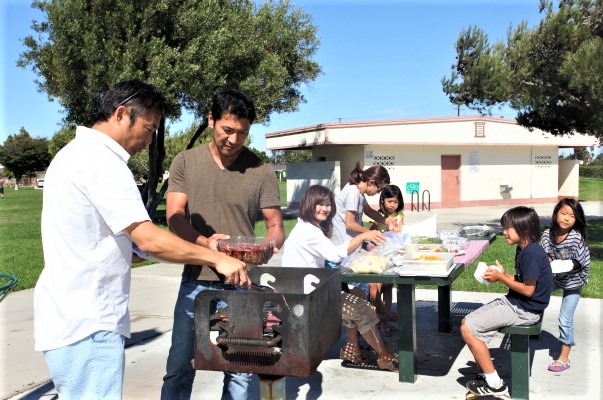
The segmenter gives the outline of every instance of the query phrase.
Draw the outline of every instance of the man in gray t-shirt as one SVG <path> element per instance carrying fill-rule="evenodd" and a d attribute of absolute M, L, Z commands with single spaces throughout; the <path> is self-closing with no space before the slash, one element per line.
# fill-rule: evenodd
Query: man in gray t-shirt
<path fill-rule="evenodd" d="M 216 94 L 207 121 L 214 134 L 211 143 L 181 152 L 175 157 L 171 165 L 166 208 L 166 215 L 170 229 L 186 240 L 208 247 L 215 248 L 219 234 L 253 236 L 257 214 L 261 211 L 267 230 L 266 237 L 275 241 L 275 252 L 284 242 L 284 229 L 282 220 L 278 182 L 271 166 L 264 163 L 244 145 L 255 117 L 254 104 L 244 91 L 228 89 Z M 203 290 L 234 290 L 236 282 L 227 282 L 212 267 L 186 264 L 184 269 L 183 276 L 175 308 L 172 342 L 167 362 L 161 396 L 162 400 L 190 398 L 195 372 L 191 364 L 194 354 L 194 298 Z M 248 397 L 247 390 L 252 375 L 241 373 L 225 373 L 223 398 L 242 400 Z"/>

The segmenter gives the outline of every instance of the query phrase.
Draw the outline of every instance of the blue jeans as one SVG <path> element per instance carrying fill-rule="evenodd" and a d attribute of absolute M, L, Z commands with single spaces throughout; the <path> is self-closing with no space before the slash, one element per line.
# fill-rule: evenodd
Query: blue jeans
<path fill-rule="evenodd" d="M 224 285 L 220 282 L 206 282 L 183 278 L 181 283 L 175 307 L 171 346 L 169 352 L 161 395 L 162 400 L 190 399 L 196 371 L 192 366 L 191 361 L 194 357 L 194 300 L 199 293 L 206 290 L 224 290 Z M 247 400 L 248 396 L 247 392 L 252 375 L 245 373 L 225 373 L 223 391 L 221 400 Z M 216 309 L 220 305 L 216 304 Z"/>
<path fill-rule="evenodd" d="M 121 400 L 125 365 L 124 337 L 115 332 L 105 331 L 98 331 L 85 338 L 67 346 L 43 352 L 53 382 L 61 400 Z"/>
<path fill-rule="evenodd" d="M 563 288 L 563 294 L 558 321 L 560 334 L 558 339 L 563 343 L 569 346 L 575 346 L 574 337 L 574 314 L 581 296 L 581 288 L 569 290 Z M 553 290 L 560 289 L 554 283 Z"/>

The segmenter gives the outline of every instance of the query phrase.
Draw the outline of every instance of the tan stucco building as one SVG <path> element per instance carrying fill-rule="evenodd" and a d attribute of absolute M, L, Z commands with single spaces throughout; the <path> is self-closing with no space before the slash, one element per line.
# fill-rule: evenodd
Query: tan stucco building
<path fill-rule="evenodd" d="M 266 148 L 272 150 L 312 149 L 312 163 L 287 165 L 287 199 L 289 206 L 295 207 L 307 187 L 312 184 L 324 184 L 337 193 L 345 183 L 356 162 L 360 161 L 366 167 L 379 164 L 388 168 L 392 184 L 398 185 L 405 194 L 406 209 L 419 208 L 448 208 L 472 206 L 529 204 L 554 202 L 563 197 L 578 197 L 578 160 L 558 160 L 559 148 L 599 146 L 596 138 L 582 134 L 560 137 L 538 130 L 530 131 L 510 119 L 477 116 L 321 124 L 265 134 Z M 375 195 L 369 202 L 376 205 L 377 200 Z"/>

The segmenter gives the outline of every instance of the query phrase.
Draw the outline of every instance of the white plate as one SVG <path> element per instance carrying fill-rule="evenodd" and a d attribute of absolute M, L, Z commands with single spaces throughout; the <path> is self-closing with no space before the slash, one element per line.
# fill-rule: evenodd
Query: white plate
<path fill-rule="evenodd" d="M 562 273 L 567 272 L 573 269 L 573 261 L 571 260 L 552 260 L 551 263 L 552 272 L 556 274 L 557 273 Z"/>

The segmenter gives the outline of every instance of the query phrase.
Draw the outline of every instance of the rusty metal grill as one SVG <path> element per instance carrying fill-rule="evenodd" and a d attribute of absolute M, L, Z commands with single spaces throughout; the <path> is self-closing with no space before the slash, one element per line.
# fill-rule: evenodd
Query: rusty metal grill
<path fill-rule="evenodd" d="M 255 288 L 239 291 L 203 291 L 195 298 L 195 348 L 194 365 L 195 369 L 235 372 L 245 372 L 263 375 L 308 377 L 314 372 L 327 353 L 339 338 L 341 330 L 341 277 L 339 269 L 264 267 L 257 267 L 248 272 L 253 281 L 275 289 L 265 290 Z M 221 300 L 228 305 L 215 313 L 211 313 L 213 303 Z"/>

